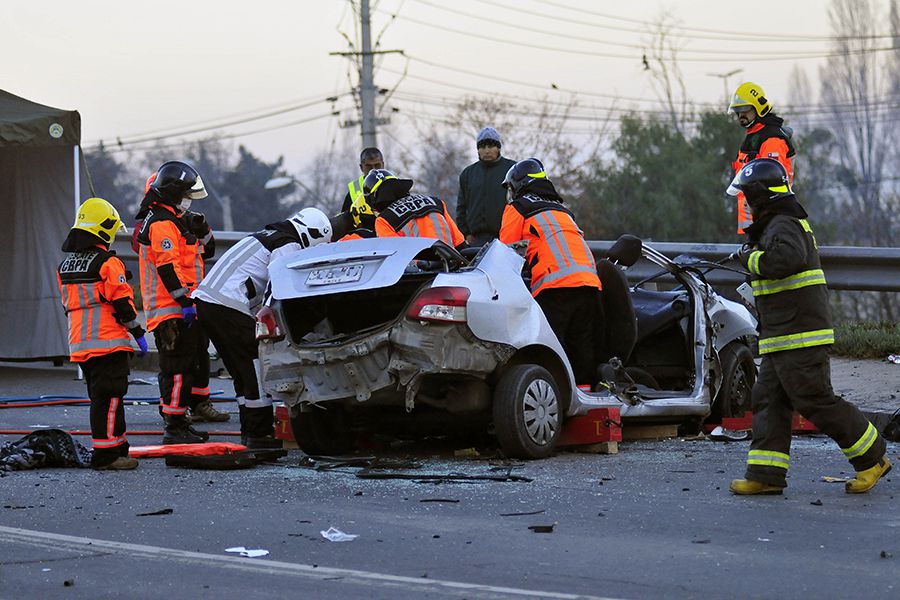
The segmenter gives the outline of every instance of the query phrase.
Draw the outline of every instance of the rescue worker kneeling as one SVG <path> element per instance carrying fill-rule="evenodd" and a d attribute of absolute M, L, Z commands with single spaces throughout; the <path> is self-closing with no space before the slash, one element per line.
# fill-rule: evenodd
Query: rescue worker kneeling
<path fill-rule="evenodd" d="M 143 330 L 138 321 L 128 274 L 122 262 L 109 248 L 117 231 L 125 228 L 115 208 L 102 198 L 90 198 L 79 207 L 74 225 L 61 247 L 68 253 L 58 268 L 58 281 L 68 322 L 70 357 L 83 371 L 90 401 L 90 419 L 93 449 L 91 467 L 98 470 L 128 470 L 137 467 L 137 460 L 128 456 L 123 398 L 127 392 L 131 348 L 129 334 L 136 340 L 142 355 L 148 352 Z"/>
<path fill-rule="evenodd" d="M 531 269 L 531 291 L 564 349 L 571 365 L 576 382 L 580 386 L 591 386 L 595 380 L 594 337 L 600 284 L 594 259 L 570 211 L 563 205 L 563 201 L 546 175 L 542 162 L 533 157 L 516 163 L 507 173 L 502 185 L 507 189 L 508 203 L 503 214 L 499 240 L 507 245 L 524 239 L 529 242 L 526 252 L 526 265 Z"/>
<path fill-rule="evenodd" d="M 465 238 L 449 214 L 443 201 L 435 197 L 409 193 L 414 181 L 408 179 L 399 179 L 390 171 L 383 169 L 373 169 L 365 178 L 363 188 L 365 199 L 377 215 L 375 222 L 375 233 L 377 237 L 414 237 L 435 238 L 457 248 L 466 247 Z"/>
<path fill-rule="evenodd" d="M 201 215 L 188 212 L 192 201 L 205 198 L 207 194 L 199 174 L 191 165 L 180 161 L 170 161 L 161 165 L 146 194 L 136 218 L 143 219 L 138 235 L 141 288 L 148 329 L 153 331 L 159 355 L 160 409 L 165 421 L 164 444 L 202 442 L 208 440 L 208 434 L 193 428 L 186 414 L 188 408 L 195 410 L 205 404 L 207 413 L 217 420 L 227 420 L 229 416 L 216 412 L 209 403 L 209 372 L 208 339 L 200 326 L 194 326 L 197 312 L 189 295 L 203 278 L 203 259 L 211 257 L 212 234 Z"/>
<path fill-rule="evenodd" d="M 815 237 L 806 219 L 807 213 L 792 193 L 788 174 L 780 162 L 768 157 L 747 162 L 731 185 L 744 193 L 754 220 L 745 230 L 749 243 L 734 257 L 750 271 L 752 288 L 759 317 L 759 351 L 763 359 L 752 392 L 752 443 L 749 451 L 745 479 L 731 481 L 730 491 L 738 495 L 780 494 L 785 486 L 790 457 L 792 413 L 796 410 L 837 443 L 858 474 L 845 485 L 847 493 L 862 493 L 872 488 L 892 467 L 886 453 L 886 444 L 875 428 L 856 407 L 834 394 L 827 346 L 835 342 L 829 309 L 825 276 L 822 270 Z"/>
<path fill-rule="evenodd" d="M 281 442 L 274 437 L 272 401 L 260 388 L 259 377 L 258 344 L 255 337 L 255 316 L 261 307 L 269 281 L 268 266 L 277 257 L 319 244 L 331 242 L 332 226 L 327 216 L 318 209 L 307 207 L 285 220 L 268 225 L 262 230 L 245 237 L 220 257 L 192 295 L 197 308 L 199 323 L 213 343 L 232 378 L 239 408 L 241 433 L 241 443 L 251 448 L 282 447 Z"/>

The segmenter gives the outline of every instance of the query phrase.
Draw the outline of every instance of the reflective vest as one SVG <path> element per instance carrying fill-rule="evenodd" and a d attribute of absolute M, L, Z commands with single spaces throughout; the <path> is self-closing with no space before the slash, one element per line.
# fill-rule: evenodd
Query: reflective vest
<path fill-rule="evenodd" d="M 546 200 L 531 194 L 526 194 L 507 205 L 504 211 L 499 240 L 507 244 L 527 239 L 526 262 L 531 268 L 531 292 L 535 296 L 545 289 L 589 286 L 601 289 L 594 258 L 584 239 L 584 234 L 577 226 L 570 211 L 559 202 Z"/>
<path fill-rule="evenodd" d="M 363 194 L 363 186 L 366 175 L 361 175 L 357 180 L 353 180 L 347 183 L 350 202 L 351 206 L 355 202 L 358 196 Z"/>
<path fill-rule="evenodd" d="M 218 259 L 192 295 L 193 298 L 231 308 L 249 316 L 254 316 L 261 307 L 269 280 L 268 265 L 281 254 L 297 251 L 303 248 L 296 235 L 273 229 L 267 229 L 252 234 L 242 239 Z"/>
<path fill-rule="evenodd" d="M 137 237 L 140 246 L 139 261 L 141 292 L 148 330 L 152 331 L 163 321 L 182 317 L 182 307 L 175 298 L 189 295 L 203 278 L 204 266 L 202 255 L 202 246 L 171 207 L 155 204 L 144 219 Z M 184 287 L 180 290 L 169 293 L 159 276 L 158 268 L 166 264 L 172 264 L 178 279 Z"/>
<path fill-rule="evenodd" d="M 111 252 L 98 247 L 83 251 L 68 253 L 58 268 L 57 275 L 63 305 L 67 316 L 70 359 L 74 362 L 82 362 L 94 357 L 118 351 L 133 351 L 130 343 L 131 339 L 126 327 L 117 320 L 112 302 L 126 297 L 133 304 L 133 291 L 127 280 L 124 264 Z"/>
<path fill-rule="evenodd" d="M 792 132 L 781 127 L 782 120 L 775 116 L 773 120 L 766 118 L 757 122 L 748 129 L 733 166 L 736 175 L 745 164 L 757 158 L 773 158 L 783 165 L 792 183 L 794 174 L 791 158 L 796 154 L 791 140 Z M 743 192 L 738 192 L 738 224 L 737 233 L 742 234 L 745 228 L 752 224 L 752 216 Z"/>
<path fill-rule="evenodd" d="M 778 214 L 765 228 L 756 249 L 747 256 L 747 267 L 751 274 L 751 284 L 759 316 L 759 354 L 823 345 L 834 344 L 834 336 L 828 303 L 825 275 L 821 267 L 816 241 L 809 223 L 805 220 Z"/>
<path fill-rule="evenodd" d="M 375 232 L 377 237 L 421 237 L 438 239 L 453 247 L 459 246 L 465 242 L 465 238 L 449 214 L 443 201 L 434 197 L 412 194 L 394 201 L 380 213 L 375 223 Z"/>

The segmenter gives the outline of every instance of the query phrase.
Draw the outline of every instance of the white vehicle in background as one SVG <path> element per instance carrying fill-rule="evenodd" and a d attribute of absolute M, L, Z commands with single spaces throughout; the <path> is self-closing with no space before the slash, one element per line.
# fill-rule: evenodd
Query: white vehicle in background
<path fill-rule="evenodd" d="M 425 238 L 368 239 L 318 246 L 281 258 L 270 265 L 270 298 L 256 319 L 264 390 L 289 408 L 293 430 L 301 449 L 312 454 L 337 454 L 351 450 L 359 429 L 377 431 L 385 429 L 492 431 L 507 456 L 538 458 L 552 454 L 566 418 L 600 407 L 619 407 L 623 418 L 675 422 L 743 409 L 756 373 L 750 346 L 757 324 L 746 307 L 721 297 L 705 281 L 699 268 L 717 264 L 670 260 L 633 237 L 624 236 L 597 266 L 604 288 L 598 307 L 606 326 L 596 337 L 604 384 L 590 394 L 577 389 L 564 351 L 522 278 L 523 259 L 513 250 L 495 239 L 470 260 L 442 242 Z M 621 267 L 634 264 L 642 256 L 673 276 L 680 287 L 670 291 L 629 290 Z"/>

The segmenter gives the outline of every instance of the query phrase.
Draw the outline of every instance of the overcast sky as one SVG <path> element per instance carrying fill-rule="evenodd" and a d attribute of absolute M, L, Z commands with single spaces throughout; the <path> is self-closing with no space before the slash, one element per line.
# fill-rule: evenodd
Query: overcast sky
<path fill-rule="evenodd" d="M 341 129 L 340 122 L 353 117 L 347 59 L 328 54 L 349 49 L 343 34 L 355 39 L 354 17 L 349 0 L 157 0 L 153 2 L 97 0 L 4 0 L 0 5 L 4 32 L 0 39 L 0 88 L 31 100 L 81 112 L 83 145 L 182 131 L 284 110 L 280 115 L 217 128 L 268 160 L 284 154 L 288 168 L 296 170 L 319 149 L 346 135 L 358 135 L 358 129 Z M 746 78 L 762 84 L 775 105 L 787 101 L 791 67 L 801 64 L 814 83 L 822 58 L 776 60 L 785 56 L 827 54 L 827 42 L 813 37 L 829 35 L 826 0 L 739 3 L 716 0 L 633 0 L 629 2 L 586 0 L 373 0 L 373 29 L 383 50 L 403 50 L 407 55 L 385 54 L 376 73 L 376 85 L 390 89 L 400 82 L 388 106 L 425 120 L 446 112 L 441 103 L 478 91 L 534 99 L 546 94 L 562 102 L 577 90 L 584 117 L 614 102 L 606 96 L 622 96 L 616 105 L 658 110 L 659 106 L 640 58 L 648 38 L 640 21 L 653 21 L 667 8 L 680 25 L 681 65 L 691 98 L 701 102 L 723 102 L 723 80 L 709 74 L 744 69 L 727 81 L 731 89 Z M 782 39 L 762 41 L 728 32 L 754 33 Z M 461 138 L 472 138 L 474 131 L 460 131 Z M 334 104 L 324 98 L 340 96 Z M 331 117 L 332 107 L 342 112 Z"/>

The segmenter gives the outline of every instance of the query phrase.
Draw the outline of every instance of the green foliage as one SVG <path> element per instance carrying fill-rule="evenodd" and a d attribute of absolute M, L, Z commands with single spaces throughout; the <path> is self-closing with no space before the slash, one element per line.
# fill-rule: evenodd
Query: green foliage
<path fill-rule="evenodd" d="M 708 112 L 702 114 L 696 131 L 687 138 L 675 130 L 670 124 L 633 115 L 623 118 L 618 139 L 613 144 L 614 157 L 596 166 L 582 182 L 583 193 L 573 200 L 579 223 L 590 239 L 614 239 L 623 233 L 631 233 L 645 239 L 684 241 L 735 242 L 736 201 L 724 198 L 724 191 L 732 177 L 731 164 L 744 132 L 725 114 Z"/>
<path fill-rule="evenodd" d="M 884 359 L 887 355 L 900 353 L 900 322 L 863 322 L 847 321 L 836 323 L 835 328 L 835 343 L 831 348 L 832 354 L 854 358 L 873 358 Z"/>

